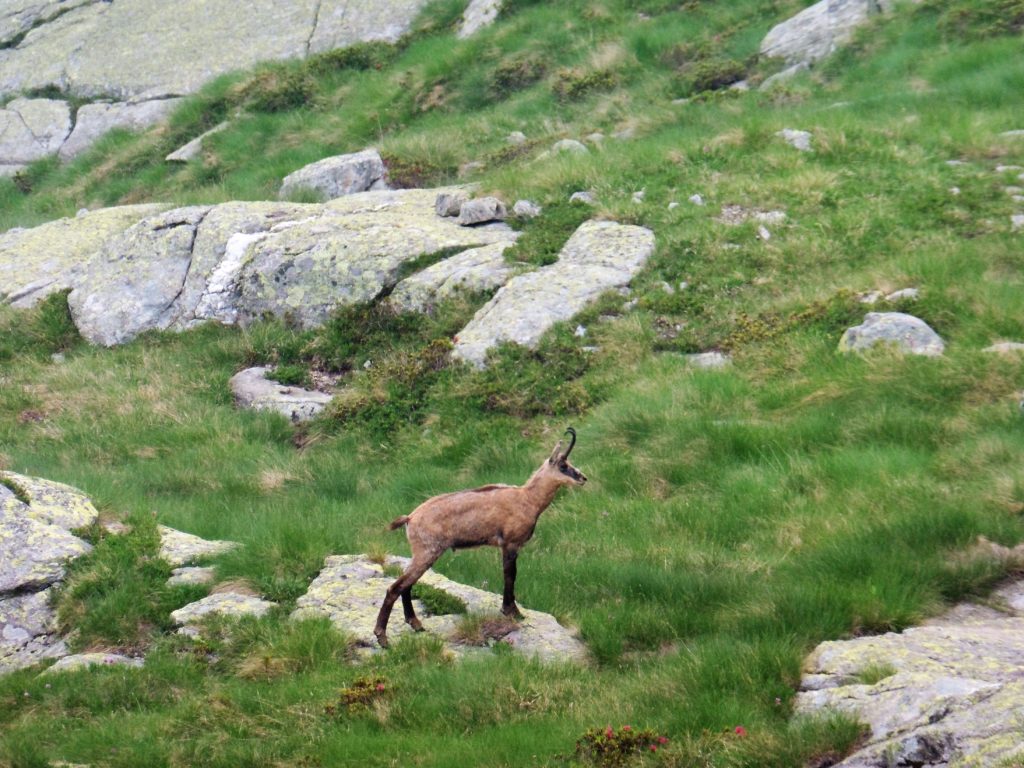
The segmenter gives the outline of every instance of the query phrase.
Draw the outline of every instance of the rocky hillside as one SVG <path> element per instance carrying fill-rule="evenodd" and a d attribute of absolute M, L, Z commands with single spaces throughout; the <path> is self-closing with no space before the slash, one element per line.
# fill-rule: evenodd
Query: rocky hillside
<path fill-rule="evenodd" d="M 1020 2 L 540 0 L 240 4 L 113 2 L 7 2 L 0 20 L 0 451 L 0 766 L 386 765 L 461 766 L 1012 766 L 1020 763 L 1020 573 L 1024 504 L 1022 408 L 1024 173 Z M 389 523 L 435 493 L 528 479 L 571 423 L 580 437 L 572 459 L 591 480 L 558 496 L 518 558 L 517 596 L 528 609 L 518 624 L 496 613 L 505 576 L 497 549 L 446 553 L 412 594 L 428 632 L 411 633 L 393 616 L 391 650 L 377 649 L 371 630 L 378 602 L 410 549 Z"/>

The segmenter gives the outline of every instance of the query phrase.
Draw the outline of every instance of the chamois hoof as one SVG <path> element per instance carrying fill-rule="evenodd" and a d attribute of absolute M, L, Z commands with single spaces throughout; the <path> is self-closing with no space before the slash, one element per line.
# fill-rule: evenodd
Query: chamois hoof
<path fill-rule="evenodd" d="M 525 619 L 525 616 L 521 613 L 517 607 L 514 606 L 510 608 L 502 608 L 502 614 L 507 617 L 517 621 L 521 621 Z"/>
<path fill-rule="evenodd" d="M 426 631 L 422 624 L 418 618 L 411 619 L 407 622 L 413 631 L 418 633 Z"/>
<path fill-rule="evenodd" d="M 389 643 L 386 631 L 382 630 L 378 630 L 374 629 L 374 634 L 380 647 L 384 649 L 389 648 Z"/>

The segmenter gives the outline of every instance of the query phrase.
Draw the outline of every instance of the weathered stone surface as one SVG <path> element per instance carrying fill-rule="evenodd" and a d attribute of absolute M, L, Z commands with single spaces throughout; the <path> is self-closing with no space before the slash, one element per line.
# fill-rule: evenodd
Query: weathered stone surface
<path fill-rule="evenodd" d="M 230 125 L 225 121 L 206 131 L 169 154 L 165 157 L 165 161 L 186 163 L 199 156 L 202 150 L 204 141 L 210 136 L 223 131 Z"/>
<path fill-rule="evenodd" d="M 229 384 L 236 402 L 240 407 L 275 412 L 284 416 L 294 423 L 298 423 L 312 419 L 322 411 L 332 400 L 333 396 L 323 392 L 307 390 L 293 386 L 283 385 L 270 379 L 273 369 L 266 367 L 253 367 L 235 374 L 230 380 Z"/>
<path fill-rule="evenodd" d="M 0 94 L 56 85 L 80 96 L 114 95 L 119 98 L 153 98 L 191 93 L 209 79 L 228 71 L 246 68 L 263 61 L 296 58 L 363 40 L 378 39 L 393 40 L 405 32 L 426 0 L 296 0 L 286 3 L 263 0 L 249 1 L 243 14 L 232 0 L 212 0 L 169 3 L 159 0 L 136 0 L 122 3 L 99 2 L 78 8 L 32 30 L 19 45 L 0 58 Z"/>
<path fill-rule="evenodd" d="M 552 325 L 569 319 L 606 291 L 625 287 L 653 253 L 656 240 L 652 232 L 644 228 L 608 222 L 586 222 L 578 229 L 563 248 L 556 263 L 511 279 L 458 335 L 454 353 L 458 357 L 478 366 L 483 366 L 488 349 L 507 341 L 533 348 Z"/>
<path fill-rule="evenodd" d="M 839 343 L 839 352 L 863 351 L 880 344 L 890 345 L 905 353 L 929 356 L 938 356 L 943 354 L 945 345 L 942 339 L 923 321 L 913 316 L 896 312 L 868 313 L 862 325 L 849 328 L 843 335 Z"/>
<path fill-rule="evenodd" d="M 369 648 L 377 648 L 373 629 L 381 601 L 394 578 L 385 574 L 382 567 L 364 555 L 328 556 L 324 568 L 310 586 L 306 594 L 298 599 L 294 620 L 327 616 L 338 629 L 354 637 L 357 643 Z M 585 647 L 570 630 L 563 627 L 550 615 L 522 608 L 525 617 L 517 629 L 502 640 L 524 655 L 548 662 L 566 661 L 581 662 L 586 659 Z M 465 603 L 470 614 L 492 615 L 500 612 L 501 596 L 452 581 L 429 570 L 419 581 L 456 597 Z M 442 636 L 456 652 L 463 649 L 452 643 L 451 634 L 458 624 L 459 616 L 432 616 L 418 601 L 415 608 L 427 631 Z M 409 634 L 412 630 L 401 620 L 400 611 L 390 621 L 388 632 L 392 639 Z M 387 561 L 388 565 L 404 568 L 410 564 L 408 558 L 390 557 Z"/>
<path fill-rule="evenodd" d="M 729 366 L 733 362 L 730 356 L 720 352 L 712 351 L 708 352 L 685 355 L 687 362 L 692 366 L 704 369 L 717 369 Z"/>
<path fill-rule="evenodd" d="M 463 39 L 472 35 L 481 29 L 492 24 L 498 16 L 503 6 L 503 0 L 470 0 L 463 17 L 457 36 Z"/>
<path fill-rule="evenodd" d="M 461 205 L 457 221 L 460 226 L 468 226 L 495 221 L 501 221 L 507 218 L 507 211 L 504 204 L 495 197 L 485 197 L 466 201 Z"/>
<path fill-rule="evenodd" d="M 0 598 L 0 675 L 29 666 L 47 658 L 59 658 L 67 653 L 67 648 L 57 635 L 56 616 L 49 603 L 50 594 L 49 590 L 19 595 L 7 598 Z"/>
<path fill-rule="evenodd" d="M 189 604 L 171 613 L 171 617 L 176 625 L 188 625 L 211 616 L 218 616 L 237 617 L 250 616 L 261 617 L 277 604 L 250 595 L 246 595 L 229 592 L 225 592 L 210 595 L 198 601 Z"/>
<path fill-rule="evenodd" d="M 47 669 L 43 674 L 50 675 L 65 672 L 78 672 L 87 670 L 93 667 L 111 667 L 116 666 L 136 668 L 141 668 L 145 661 L 141 658 L 130 657 L 118 654 L 97 652 L 70 655 L 66 656 Z"/>
<path fill-rule="evenodd" d="M 168 328 L 175 318 L 175 303 L 182 291 L 190 266 L 197 229 L 210 210 L 207 205 L 176 209 L 150 217 L 105 243 L 99 254 L 91 260 L 69 297 L 69 307 L 78 330 L 89 342 L 109 346 L 125 342 L 143 331 Z"/>
<path fill-rule="evenodd" d="M 205 585 L 210 584 L 216 579 L 216 569 L 212 567 L 180 567 L 172 570 L 172 574 L 166 583 L 169 586 L 198 585 Z"/>
<path fill-rule="evenodd" d="M 181 99 L 164 99 L 137 103 L 104 103 L 86 104 L 77 110 L 74 128 L 70 135 L 60 148 L 58 154 L 62 160 L 68 160 L 85 151 L 105 134 L 114 129 L 141 131 L 163 121 L 180 103 Z"/>
<path fill-rule="evenodd" d="M 94 2 L 97 0 L 7 0 L 0 8 L 0 46 L 8 46 L 20 36 L 31 30 L 34 25 L 49 20 L 62 13 L 79 6 Z"/>
<path fill-rule="evenodd" d="M 458 217 L 463 204 L 469 199 L 466 191 L 462 190 L 454 190 L 449 192 L 443 192 L 437 195 L 435 202 L 435 211 L 438 216 L 447 217 Z"/>
<path fill-rule="evenodd" d="M 957 613 L 955 619 L 902 632 L 821 644 L 806 661 L 802 692 L 797 696 L 797 712 L 815 714 L 829 709 L 851 714 L 865 722 L 871 730 L 867 742 L 859 751 L 838 765 L 844 768 L 884 768 L 893 765 L 993 766 L 1022 751 L 1019 716 L 1024 706 L 1024 624 L 1020 606 L 1001 601 L 1005 609 L 1002 615 L 992 610 Z M 861 683 L 861 674 L 892 674 L 874 683 Z M 1020 597 L 1020 589 L 1007 588 L 1007 595 Z"/>
<path fill-rule="evenodd" d="M 386 167 L 376 148 L 370 148 L 357 153 L 329 157 L 306 166 L 286 176 L 279 192 L 280 199 L 286 199 L 302 190 L 310 190 L 320 195 L 322 199 L 329 200 L 348 195 L 373 190 L 388 190 Z"/>
<path fill-rule="evenodd" d="M 786 128 L 776 133 L 776 134 L 793 147 L 800 151 L 807 152 L 813 151 L 812 144 L 812 134 L 808 131 Z"/>
<path fill-rule="evenodd" d="M 4 511 L 0 521 L 0 594 L 16 591 L 40 590 L 63 578 L 66 562 L 90 551 L 91 546 L 59 526 L 41 522 L 26 515 Z"/>
<path fill-rule="evenodd" d="M 513 212 L 517 217 L 524 218 L 535 218 L 541 215 L 543 210 L 541 206 L 529 200 L 518 200 L 513 207 Z"/>
<path fill-rule="evenodd" d="M 572 193 L 569 199 L 569 203 L 580 203 L 588 205 L 596 205 L 596 199 L 591 192 L 583 190 Z"/>
<path fill-rule="evenodd" d="M 514 272 L 514 268 L 505 260 L 503 253 L 511 246 L 511 241 L 468 250 L 438 263 L 404 280 L 397 285 L 388 300 L 392 306 L 402 311 L 427 312 L 439 302 L 451 297 L 460 291 L 471 292 L 481 292 L 495 289 L 505 284 Z"/>
<path fill-rule="evenodd" d="M 562 154 L 566 153 L 576 155 L 584 155 L 589 154 L 589 149 L 582 143 L 576 140 L 570 139 L 564 139 L 557 142 L 552 146 L 551 151 L 556 154 Z"/>
<path fill-rule="evenodd" d="M 25 476 L 10 472 L 0 472 L 0 484 L 7 483 L 12 484 L 20 494 L 28 498 L 29 504 L 24 511 L 25 515 L 40 522 L 57 526 L 68 531 L 90 525 L 97 520 L 98 513 L 89 499 L 77 489 L 57 482 Z M 0 511 L 4 508 L 0 498 Z"/>
<path fill-rule="evenodd" d="M 13 230 L 0 235 L 0 297 L 6 297 L 15 307 L 28 308 L 52 292 L 73 287 L 81 275 L 87 262 L 100 252 L 105 242 L 147 216 L 153 215 L 166 207 L 158 205 L 137 205 L 110 208 L 88 213 L 78 217 L 61 219 L 30 229 Z"/>
<path fill-rule="evenodd" d="M 827 57 L 839 47 L 850 40 L 855 30 L 867 22 L 872 15 L 880 10 L 888 10 L 891 6 L 891 0 L 821 0 L 769 31 L 761 44 L 760 51 L 763 56 L 784 59 L 790 64 L 796 64 L 801 62 L 812 63 Z"/>
<path fill-rule="evenodd" d="M 15 166 L 29 163 L 56 153 L 61 147 L 72 129 L 70 108 L 66 102 L 55 100 L 17 98 L 0 110 L 0 164 Z"/>
<path fill-rule="evenodd" d="M 1024 354 L 1024 343 L 1018 342 L 999 342 L 983 349 L 984 352 L 1005 355 Z"/>
<path fill-rule="evenodd" d="M 164 526 L 159 526 L 158 530 L 161 542 L 159 556 L 174 567 L 179 567 L 225 553 L 239 546 L 237 542 L 222 540 L 206 540 L 194 535 Z"/>

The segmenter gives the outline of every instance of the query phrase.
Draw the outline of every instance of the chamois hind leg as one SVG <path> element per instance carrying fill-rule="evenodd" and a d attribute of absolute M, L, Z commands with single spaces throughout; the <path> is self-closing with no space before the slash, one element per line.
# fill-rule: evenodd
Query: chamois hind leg
<path fill-rule="evenodd" d="M 401 595 L 405 619 L 406 623 L 416 632 L 421 632 L 425 629 L 416 615 L 412 602 L 411 591 L 411 586 L 402 590 Z"/>
<path fill-rule="evenodd" d="M 502 607 L 502 614 L 517 619 L 524 619 L 523 615 L 519 610 L 515 601 L 514 588 L 517 571 L 517 559 L 518 551 L 510 547 L 502 548 L 503 559 L 504 581 L 504 589 Z"/>
<path fill-rule="evenodd" d="M 401 576 L 388 588 L 376 621 L 374 632 L 379 644 L 383 648 L 388 648 L 387 626 L 393 606 L 403 591 L 411 588 L 434 562 L 436 557 L 421 561 L 414 557 L 413 561 Z"/>

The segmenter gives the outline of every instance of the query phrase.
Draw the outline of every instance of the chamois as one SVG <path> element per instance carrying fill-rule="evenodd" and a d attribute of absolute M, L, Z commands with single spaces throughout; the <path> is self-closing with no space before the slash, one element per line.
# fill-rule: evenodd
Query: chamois
<path fill-rule="evenodd" d="M 406 622 L 417 632 L 424 630 L 412 607 L 411 588 L 445 551 L 484 546 L 500 547 L 503 555 L 504 585 L 502 614 L 519 619 L 524 618 L 515 603 L 514 590 L 518 550 L 531 538 L 540 515 L 551 503 L 561 486 L 582 486 L 588 479 L 568 462 L 568 458 L 576 442 L 576 431 L 569 426 L 570 444 L 563 453 L 561 440 L 550 456 L 522 487 L 498 484 L 433 497 L 418 506 L 411 514 L 399 517 L 390 524 L 391 531 L 405 526 L 412 553 L 411 564 L 388 589 L 377 619 L 374 633 L 381 647 L 388 648 L 387 626 L 394 603 L 401 596 Z"/>

